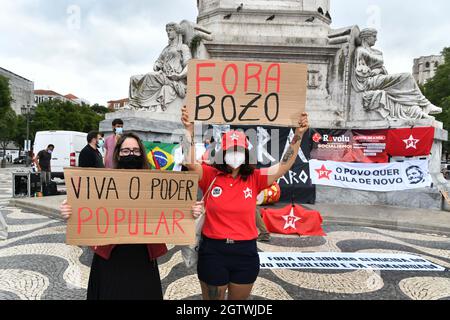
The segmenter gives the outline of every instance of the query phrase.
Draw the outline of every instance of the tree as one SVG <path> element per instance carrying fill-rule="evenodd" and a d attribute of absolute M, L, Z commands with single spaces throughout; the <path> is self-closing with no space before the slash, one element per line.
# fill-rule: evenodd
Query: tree
<path fill-rule="evenodd" d="M 0 76 L 0 114 L 7 111 L 11 106 L 12 98 L 9 85 L 9 81 L 6 77 Z"/>
<path fill-rule="evenodd" d="M 110 113 L 110 110 L 107 108 L 98 104 L 93 104 L 95 105 L 91 106 L 91 109 L 98 114 L 103 115 L 108 114 L 106 113 Z"/>
<path fill-rule="evenodd" d="M 422 88 L 425 95 L 433 104 L 438 106 L 442 108 L 443 110 L 442 114 L 439 115 L 435 118 L 439 121 L 443 122 L 445 129 L 450 131 L 450 47 L 444 49 L 442 53 L 445 60 L 444 64 L 440 65 L 437 70 L 436 75 L 425 84 Z M 450 142 L 444 144 L 444 150 L 450 150 Z"/>
<path fill-rule="evenodd" d="M 26 116 L 20 115 L 19 114 L 16 118 L 16 128 L 14 136 L 13 141 L 20 149 L 21 152 L 25 147 L 24 143 L 26 138 L 26 133 L 27 121 Z"/>
<path fill-rule="evenodd" d="M 85 105 L 81 106 L 68 102 L 64 102 L 56 100 L 41 103 L 36 108 L 34 116 L 32 116 L 30 126 L 30 136 L 33 141 L 37 131 L 43 131 L 60 130 L 67 131 L 88 132 L 98 130 L 100 122 L 104 120 L 104 115 L 97 114 L 91 107 Z"/>
<path fill-rule="evenodd" d="M 9 84 L 9 80 L 1 75 L 0 78 L 0 147 L 4 155 L 6 152 L 6 148 L 14 138 L 16 131 L 17 124 L 15 112 L 12 110 L 11 105 L 12 99 Z"/>
<path fill-rule="evenodd" d="M 0 147 L 4 154 L 6 154 L 6 150 L 9 144 L 14 140 L 16 132 L 17 124 L 17 118 L 15 112 L 10 108 L 1 112 L 0 117 Z"/>
<path fill-rule="evenodd" d="M 425 84 L 423 88 L 426 96 L 432 103 L 436 105 L 441 106 L 450 95 L 450 47 L 444 49 L 442 53 L 445 60 L 444 64 L 440 65 L 437 70 L 436 75 Z"/>

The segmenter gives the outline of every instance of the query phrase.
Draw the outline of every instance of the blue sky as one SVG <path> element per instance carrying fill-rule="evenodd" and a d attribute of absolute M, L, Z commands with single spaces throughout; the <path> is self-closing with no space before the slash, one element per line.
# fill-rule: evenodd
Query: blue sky
<path fill-rule="evenodd" d="M 129 76 L 150 71 L 154 61 L 167 42 L 164 27 L 168 21 L 195 20 L 197 15 L 196 0 L 191 0 L 1 0 L 0 23 L 0 66 L 35 81 L 35 89 L 51 89 L 63 94 L 72 93 L 93 103 L 105 104 L 107 100 L 127 97 Z M 357 24 L 362 27 L 374 26 L 380 29 L 378 48 L 384 51 L 388 70 L 392 72 L 411 72 L 413 58 L 438 53 L 446 46 L 450 46 L 450 2 L 446 0 L 420 1 L 390 0 L 331 0 L 334 28 Z"/>

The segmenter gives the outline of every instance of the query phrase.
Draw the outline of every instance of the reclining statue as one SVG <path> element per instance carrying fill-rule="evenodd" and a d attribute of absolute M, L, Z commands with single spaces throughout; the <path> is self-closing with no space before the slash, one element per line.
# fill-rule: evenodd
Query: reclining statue
<path fill-rule="evenodd" d="M 384 65 L 384 60 L 382 52 L 373 48 L 377 40 L 377 30 L 371 28 L 362 30 L 359 37 L 360 41 L 359 45 L 356 50 L 354 72 L 352 79 L 353 86 L 356 91 L 363 94 L 363 106 L 366 111 L 374 111 L 379 112 L 384 119 L 396 119 L 412 121 L 423 119 L 434 119 L 431 115 L 442 113 L 442 109 L 434 105 L 423 95 L 412 74 L 407 73 L 393 74 L 389 75 Z"/>
<path fill-rule="evenodd" d="M 170 23 L 166 25 L 166 30 L 169 41 L 168 46 L 163 50 L 154 66 L 154 71 L 143 75 L 132 76 L 130 82 L 129 96 L 130 100 L 130 107 L 137 109 L 147 109 L 151 111 L 157 111 L 159 106 L 162 111 L 166 111 L 169 105 L 177 99 L 184 99 L 186 95 L 187 81 L 187 71 L 188 63 L 192 56 L 191 46 L 194 41 L 196 46 L 203 40 L 211 40 L 210 33 L 192 23 L 184 21 L 180 24 L 176 23 Z M 186 39 L 190 42 L 187 43 Z"/>

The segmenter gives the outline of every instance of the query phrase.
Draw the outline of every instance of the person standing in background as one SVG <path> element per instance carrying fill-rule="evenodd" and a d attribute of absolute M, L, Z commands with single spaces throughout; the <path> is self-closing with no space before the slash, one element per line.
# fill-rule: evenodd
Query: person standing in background
<path fill-rule="evenodd" d="M 46 149 L 39 152 L 35 159 L 35 162 L 37 166 L 38 170 L 41 174 L 42 181 L 44 185 L 48 184 L 51 180 L 51 164 L 52 154 L 55 148 L 55 146 L 53 145 L 49 145 Z"/>
<path fill-rule="evenodd" d="M 105 168 L 104 163 L 102 155 L 98 149 L 102 147 L 103 143 L 102 144 L 103 140 L 101 136 L 98 132 L 93 131 L 88 134 L 87 139 L 88 144 L 81 152 L 79 158 L 79 167 L 84 168 Z"/>
<path fill-rule="evenodd" d="M 98 150 L 102 156 L 103 162 L 104 164 L 105 150 L 105 137 L 104 133 L 99 133 L 100 139 L 98 141 Z"/>
<path fill-rule="evenodd" d="M 116 145 L 119 140 L 123 134 L 123 132 L 124 122 L 120 119 L 115 119 L 112 124 L 113 132 L 114 134 L 106 139 L 104 148 L 105 148 L 105 158 L 104 162 L 105 164 L 105 168 L 113 169 L 113 156 L 115 148 Z"/>

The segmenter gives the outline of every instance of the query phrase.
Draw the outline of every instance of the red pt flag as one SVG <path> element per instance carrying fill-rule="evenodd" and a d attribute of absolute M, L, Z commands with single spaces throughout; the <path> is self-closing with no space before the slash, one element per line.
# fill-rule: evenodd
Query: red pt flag
<path fill-rule="evenodd" d="M 431 127 L 425 127 L 421 128 L 392 129 L 388 131 L 387 147 L 387 152 L 390 156 L 397 157 L 409 157 L 428 156 L 431 152 L 434 140 L 435 132 L 435 128 Z"/>
<path fill-rule="evenodd" d="M 310 211 L 300 206 L 296 205 L 294 206 L 290 205 L 282 209 L 261 209 L 263 215 L 263 219 L 269 232 L 279 234 L 290 235 L 297 234 L 303 236 L 326 236 L 326 235 L 322 228 L 323 219 L 320 213 L 316 211 Z"/>

